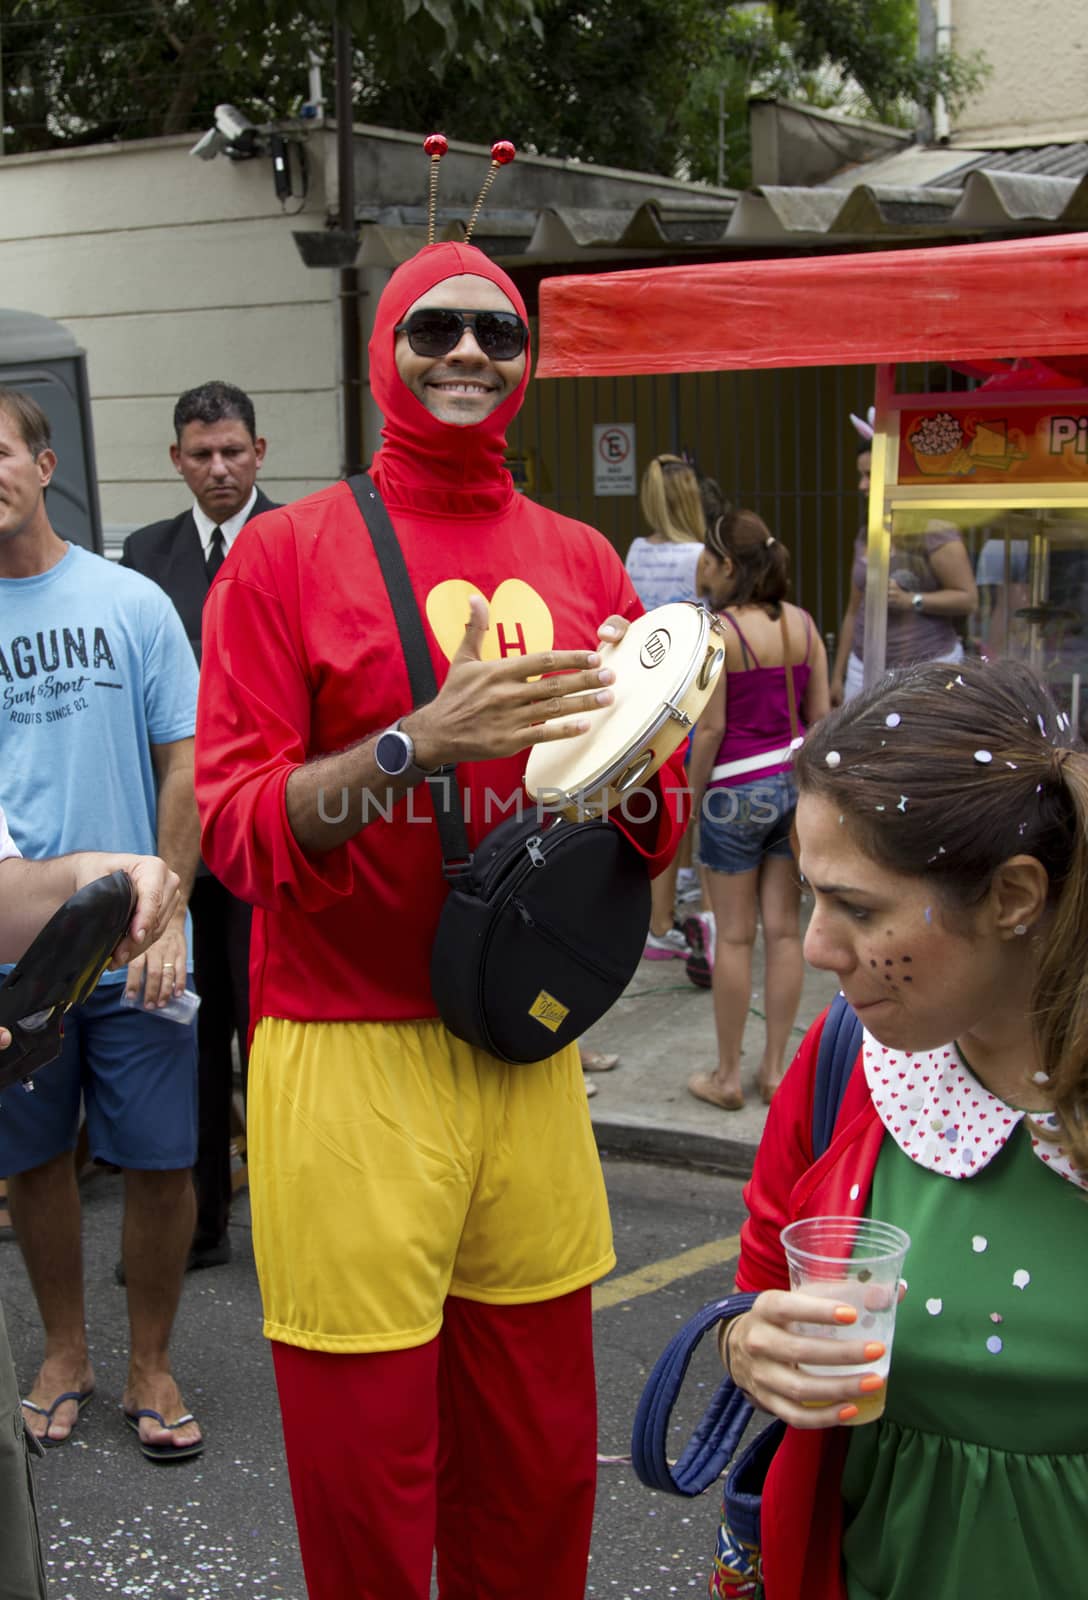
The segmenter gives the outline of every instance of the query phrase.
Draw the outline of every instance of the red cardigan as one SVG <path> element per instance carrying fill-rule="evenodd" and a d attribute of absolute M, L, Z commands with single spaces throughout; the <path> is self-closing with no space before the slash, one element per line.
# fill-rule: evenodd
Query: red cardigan
<path fill-rule="evenodd" d="M 773 1099 L 751 1179 L 744 1192 L 750 1218 L 744 1223 L 736 1287 L 745 1291 L 789 1288 L 786 1260 L 779 1239 L 780 1229 L 800 1216 L 863 1214 L 885 1130 L 872 1103 L 863 1072 L 857 1067 L 849 1080 L 831 1146 L 817 1162 L 812 1159 L 812 1106 L 818 1049 L 826 1012 L 810 1028 L 787 1075 Z M 841 1478 L 849 1436 L 844 1429 L 801 1430 L 789 1428 L 774 1458 L 763 1493 L 761 1522 L 765 1585 L 769 1600 L 846 1600 L 841 1561 L 842 1523 Z"/>

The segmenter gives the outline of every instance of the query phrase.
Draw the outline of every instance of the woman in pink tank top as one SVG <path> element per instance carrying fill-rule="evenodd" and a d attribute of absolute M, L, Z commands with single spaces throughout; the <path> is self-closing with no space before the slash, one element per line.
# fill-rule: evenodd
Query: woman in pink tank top
<path fill-rule="evenodd" d="M 740 1067 L 742 1038 L 751 1000 L 751 967 L 757 924 L 762 922 L 765 956 L 766 1041 L 757 1076 L 761 1097 L 768 1103 L 782 1075 L 801 992 L 800 886 L 790 840 L 796 796 L 791 767 L 793 745 L 829 707 L 828 665 L 824 646 L 809 614 L 785 601 L 789 585 L 789 553 L 754 512 L 743 510 L 722 515 L 708 532 L 698 574 L 700 588 L 718 611 L 726 630 L 726 667 L 695 731 L 689 774 L 699 831 L 699 852 L 717 932 L 711 975 L 719 1059 L 713 1070 L 695 1073 L 687 1086 L 695 1096 L 730 1111 L 744 1104 Z M 709 954 L 708 929 L 691 927 L 688 940 Z"/>

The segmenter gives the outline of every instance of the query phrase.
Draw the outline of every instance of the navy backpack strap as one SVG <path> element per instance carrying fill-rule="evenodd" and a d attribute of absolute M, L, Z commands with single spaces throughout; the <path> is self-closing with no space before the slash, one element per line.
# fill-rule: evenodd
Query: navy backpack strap
<path fill-rule="evenodd" d="M 827 1013 L 819 1044 L 813 1102 L 812 1125 L 812 1145 L 814 1161 L 823 1155 L 830 1145 L 846 1088 L 853 1070 L 862 1041 L 862 1024 L 843 994 L 839 993 L 832 1002 Z"/>
<path fill-rule="evenodd" d="M 632 1439 L 632 1462 L 638 1478 L 647 1486 L 680 1495 L 697 1496 L 719 1477 L 738 1447 L 753 1410 L 747 1396 L 725 1377 L 675 1466 L 670 1465 L 667 1453 L 667 1437 L 672 1411 L 693 1353 L 704 1335 L 722 1321 L 749 1309 L 757 1296 L 752 1293 L 738 1293 L 709 1304 L 686 1323 L 670 1341 L 657 1362 L 645 1386 L 635 1416 Z"/>
<path fill-rule="evenodd" d="M 757 1296 L 753 1293 L 737 1293 L 706 1305 L 672 1337 L 648 1378 L 637 1407 L 632 1433 L 632 1462 L 638 1478 L 649 1487 L 688 1497 L 700 1494 L 721 1475 L 737 1451 L 754 1409 L 749 1398 L 726 1376 L 675 1464 L 670 1466 L 667 1451 L 668 1426 L 689 1364 L 699 1342 L 712 1327 L 751 1308 Z M 840 993 L 829 1008 L 819 1046 L 813 1104 L 813 1152 L 816 1159 L 829 1147 L 842 1100 L 861 1046 L 862 1027 L 855 1013 Z"/>

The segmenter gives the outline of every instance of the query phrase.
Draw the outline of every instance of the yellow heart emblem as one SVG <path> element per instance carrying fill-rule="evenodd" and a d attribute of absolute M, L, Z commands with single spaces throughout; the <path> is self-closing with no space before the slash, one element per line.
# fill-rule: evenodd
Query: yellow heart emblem
<path fill-rule="evenodd" d="M 520 579 L 508 579 L 501 582 L 489 600 L 489 627 L 483 643 L 482 660 L 494 660 L 548 650 L 552 647 L 554 635 L 553 622 L 548 606 L 532 586 Z M 465 580 L 451 579 L 434 586 L 426 600 L 427 619 L 447 659 L 452 660 L 463 640 L 471 595 L 483 592 Z"/>

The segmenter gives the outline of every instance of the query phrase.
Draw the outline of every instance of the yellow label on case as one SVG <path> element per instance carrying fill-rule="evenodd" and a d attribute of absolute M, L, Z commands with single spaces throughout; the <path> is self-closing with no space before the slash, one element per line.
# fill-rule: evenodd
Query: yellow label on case
<path fill-rule="evenodd" d="M 557 1031 L 569 1013 L 569 1009 L 545 990 L 540 990 L 528 1013 L 553 1033 Z"/>

